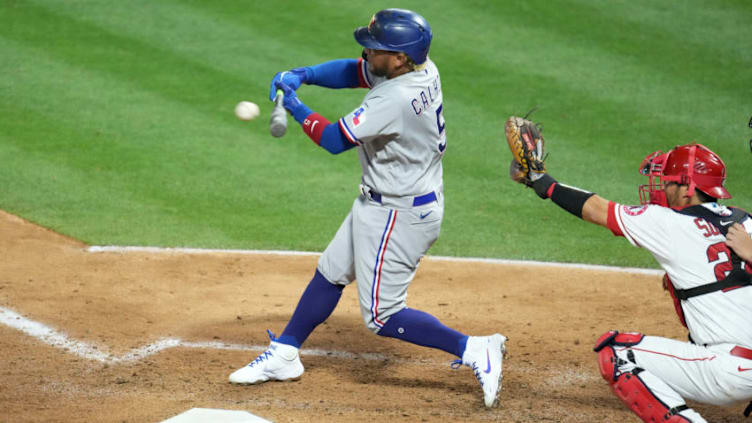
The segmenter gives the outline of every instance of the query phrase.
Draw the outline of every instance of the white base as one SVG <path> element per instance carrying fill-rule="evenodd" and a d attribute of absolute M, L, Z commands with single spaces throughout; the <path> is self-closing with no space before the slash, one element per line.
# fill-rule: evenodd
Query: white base
<path fill-rule="evenodd" d="M 271 423 L 271 422 L 245 411 L 200 408 L 194 408 L 164 421 L 160 423 L 204 423 L 208 422 L 225 423 Z"/>

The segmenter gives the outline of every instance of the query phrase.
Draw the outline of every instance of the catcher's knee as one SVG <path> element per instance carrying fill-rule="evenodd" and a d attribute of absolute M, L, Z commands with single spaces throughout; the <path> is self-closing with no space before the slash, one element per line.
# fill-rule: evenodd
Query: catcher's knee
<path fill-rule="evenodd" d="M 608 383 L 615 395 L 631 410 L 646 422 L 665 422 L 674 423 L 691 421 L 677 413 L 687 409 L 685 405 L 669 409 L 659 398 L 657 398 L 639 376 L 644 370 L 636 365 L 633 361 L 626 361 L 618 357 L 614 347 L 628 347 L 639 344 L 645 336 L 640 333 L 620 333 L 616 331 L 609 331 L 600 336 L 593 349 L 598 355 L 599 368 L 602 376 Z M 633 360 L 629 350 L 627 354 L 628 359 Z"/>
<path fill-rule="evenodd" d="M 608 345 L 625 346 L 631 346 L 639 344 L 643 340 L 644 336 L 643 334 L 636 332 L 630 332 L 620 333 L 614 330 L 603 333 L 596 342 L 593 351 L 598 352 Z"/>
<path fill-rule="evenodd" d="M 603 378 L 610 383 L 616 380 L 618 368 L 618 360 L 613 346 L 632 346 L 640 343 L 644 337 L 644 334 L 634 332 L 628 333 L 621 333 L 613 330 L 602 334 L 596 342 L 593 350 L 598 354 L 599 369 Z"/>

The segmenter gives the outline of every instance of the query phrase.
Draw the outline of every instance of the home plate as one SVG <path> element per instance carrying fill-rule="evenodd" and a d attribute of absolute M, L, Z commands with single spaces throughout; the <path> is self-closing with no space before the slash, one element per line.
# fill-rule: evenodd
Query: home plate
<path fill-rule="evenodd" d="M 215 423 L 272 423 L 269 421 L 245 411 L 201 408 L 194 408 L 164 421 L 160 423 L 205 423 L 210 422 Z"/>

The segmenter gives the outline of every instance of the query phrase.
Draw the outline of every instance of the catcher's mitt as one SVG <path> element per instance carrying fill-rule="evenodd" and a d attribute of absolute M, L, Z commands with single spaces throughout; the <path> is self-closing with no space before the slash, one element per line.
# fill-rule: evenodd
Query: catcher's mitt
<path fill-rule="evenodd" d="M 509 170 L 510 178 L 517 182 L 522 183 L 528 186 L 532 186 L 534 181 L 546 174 L 544 162 L 545 158 L 544 153 L 544 140 L 541 134 L 542 128 L 532 121 L 518 117 L 512 116 L 507 119 L 505 126 L 505 133 L 509 147 L 513 154 L 513 158 Z"/>

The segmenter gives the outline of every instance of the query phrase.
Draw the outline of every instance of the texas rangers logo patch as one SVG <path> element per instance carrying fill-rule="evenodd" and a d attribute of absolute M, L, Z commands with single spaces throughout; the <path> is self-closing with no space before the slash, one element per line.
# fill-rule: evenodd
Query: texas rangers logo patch
<path fill-rule="evenodd" d="M 353 127 L 356 127 L 364 122 L 365 122 L 365 111 L 364 107 L 361 107 L 358 109 L 353 113 L 352 122 Z"/>

